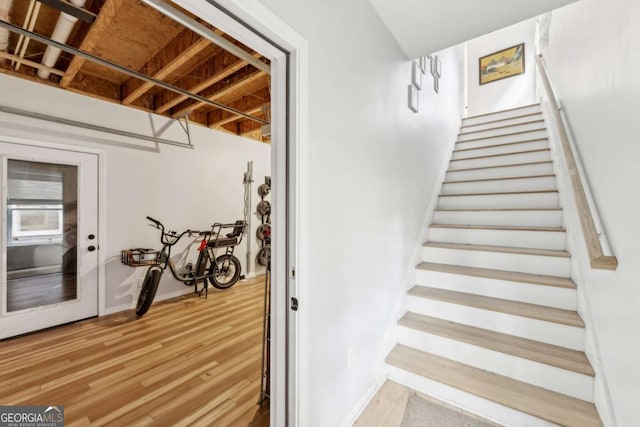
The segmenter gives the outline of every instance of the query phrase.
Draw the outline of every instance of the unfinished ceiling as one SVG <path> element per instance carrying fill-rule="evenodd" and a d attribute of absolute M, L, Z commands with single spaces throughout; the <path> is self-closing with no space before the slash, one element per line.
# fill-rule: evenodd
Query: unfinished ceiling
<path fill-rule="evenodd" d="M 11 32 L 7 46 L 3 49 L 0 33 L 0 72 L 173 118 L 181 118 L 188 114 L 189 122 L 263 141 L 269 141 L 268 136 L 262 134 L 263 125 L 269 122 L 270 98 L 268 72 L 259 69 L 247 61 L 225 50 L 138 0 L 0 0 L 0 19 L 38 34 L 61 42 L 107 61 L 187 92 L 178 93 L 161 85 L 135 77 L 85 58 L 64 52 L 58 57 L 42 42 Z M 212 31 L 246 52 L 245 56 L 250 60 L 268 64 L 268 60 L 215 28 L 205 25 Z M 8 7 L 8 15 L 2 11 L 3 3 Z M 56 23 L 64 20 L 72 22 L 60 25 Z"/>

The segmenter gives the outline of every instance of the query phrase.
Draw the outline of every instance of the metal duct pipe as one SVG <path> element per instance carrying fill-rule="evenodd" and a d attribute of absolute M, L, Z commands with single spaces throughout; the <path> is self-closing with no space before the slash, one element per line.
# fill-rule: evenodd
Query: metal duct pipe
<path fill-rule="evenodd" d="M 0 0 L 0 19 L 5 21 L 10 22 L 9 15 L 13 0 Z M 4 29 L 0 29 L 0 51 L 5 53 L 8 49 L 9 43 L 9 30 L 2 28 Z M 6 59 L 0 59 L 3 63 Z"/>
<path fill-rule="evenodd" d="M 79 19 L 75 17 L 62 12 L 61 12 L 52 34 L 51 39 L 61 43 L 66 43 L 74 26 Z M 54 67 L 61 53 L 59 48 L 48 46 L 42 60 L 42 64 L 48 67 Z M 39 78 L 48 79 L 50 75 L 49 71 L 42 69 L 37 72 Z M 84 7 L 86 0 L 70 0 L 70 2 L 79 7 Z"/>

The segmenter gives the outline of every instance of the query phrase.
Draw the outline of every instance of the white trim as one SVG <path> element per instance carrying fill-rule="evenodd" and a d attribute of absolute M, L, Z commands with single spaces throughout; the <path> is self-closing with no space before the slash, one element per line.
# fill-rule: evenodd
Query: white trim
<path fill-rule="evenodd" d="M 306 241 L 308 225 L 300 220 L 306 218 L 305 190 L 307 181 L 307 99 L 308 87 L 307 42 L 283 21 L 257 0 L 217 0 L 218 5 L 244 22 L 239 22 L 210 3 L 199 0 L 173 0 L 177 4 L 255 50 L 260 52 L 271 60 L 272 70 L 272 130 L 272 180 L 275 184 L 272 197 L 274 233 L 272 237 L 273 246 L 272 281 L 277 285 L 272 287 L 272 325 L 271 406 L 270 411 L 271 425 L 277 426 L 307 424 L 306 413 L 306 401 L 311 393 L 304 388 L 306 368 L 298 365 L 300 360 L 307 360 L 304 356 L 307 336 L 298 333 L 306 324 L 306 313 L 304 309 L 306 290 L 300 283 L 307 283 L 306 261 L 309 247 L 298 244 Z M 301 307 L 298 312 L 289 311 L 289 295 L 300 297 Z M 289 52 L 289 64 L 285 54 L 249 28 L 255 30 Z M 288 273 L 292 268 L 296 268 L 296 281 L 290 280 Z M 288 94 L 284 85 L 288 72 L 289 81 Z M 284 135 L 288 135 L 289 145 L 285 144 Z M 290 240 L 286 243 L 287 231 L 288 226 Z M 290 172 L 288 183 L 286 172 L 288 167 Z M 290 346 L 287 355 L 287 339 Z M 289 115 L 287 124 L 287 101 Z M 286 265 L 287 256 L 290 265 Z"/>

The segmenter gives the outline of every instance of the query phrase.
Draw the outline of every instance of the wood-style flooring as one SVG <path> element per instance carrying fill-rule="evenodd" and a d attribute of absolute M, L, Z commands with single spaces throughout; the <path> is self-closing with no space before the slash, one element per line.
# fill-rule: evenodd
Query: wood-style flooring
<path fill-rule="evenodd" d="M 190 295 L 154 304 L 143 318 L 137 318 L 133 310 L 71 324 L 0 342 L 0 405 L 64 405 L 66 426 L 217 426 L 269 426 L 268 402 L 261 408 L 258 404 L 260 392 L 264 277 L 260 277 L 242 282 L 225 291 L 210 290 L 208 299 Z"/>
<path fill-rule="evenodd" d="M 7 281 L 7 311 L 10 312 L 35 307 L 63 302 L 76 299 L 77 292 L 76 288 L 76 274 L 69 274 L 55 273 L 21 278 L 11 279 Z"/>

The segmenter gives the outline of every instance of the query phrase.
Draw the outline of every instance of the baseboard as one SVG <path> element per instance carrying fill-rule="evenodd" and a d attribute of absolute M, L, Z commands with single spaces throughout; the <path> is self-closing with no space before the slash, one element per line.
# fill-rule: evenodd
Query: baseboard
<path fill-rule="evenodd" d="M 379 381 L 377 381 L 370 385 L 357 403 L 352 409 L 350 413 L 340 425 L 342 427 L 349 427 L 353 425 L 376 394 L 386 380 L 386 376 Z"/>
<path fill-rule="evenodd" d="M 193 288 L 188 288 L 186 289 L 177 291 L 169 293 L 158 295 L 154 298 L 154 303 L 185 295 L 193 293 Z M 126 304 L 120 305 L 113 307 L 106 308 L 105 315 L 112 314 L 132 309 L 136 306 L 135 305 L 136 301 L 134 299 L 130 304 Z"/>

